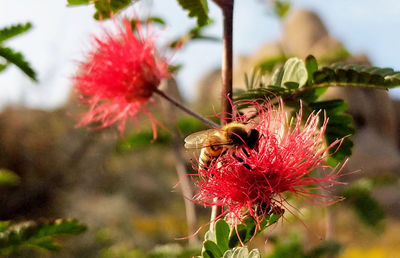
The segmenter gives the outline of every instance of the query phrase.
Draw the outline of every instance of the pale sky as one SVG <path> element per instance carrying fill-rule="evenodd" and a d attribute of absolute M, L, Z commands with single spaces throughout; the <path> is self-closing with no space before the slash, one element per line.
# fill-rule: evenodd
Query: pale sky
<path fill-rule="evenodd" d="M 65 100 L 70 88 L 70 78 L 75 70 L 77 61 L 81 60 L 90 46 L 90 35 L 100 31 L 100 24 L 92 19 L 93 10 L 92 6 L 70 8 L 66 7 L 66 0 L 1 0 L 0 19 L 0 27 L 15 23 L 29 21 L 35 26 L 30 32 L 6 43 L 13 48 L 22 52 L 38 73 L 40 82 L 35 85 L 17 69 L 11 66 L 0 75 L 0 106 L 21 103 L 31 107 L 52 108 L 61 105 Z M 400 26 L 400 0 L 333 0 L 329 1 L 313 0 L 292 0 L 293 7 L 313 9 L 320 14 L 330 33 L 341 41 L 353 53 L 365 52 L 375 65 L 389 67 L 400 70 L 400 37 L 398 33 Z M 279 40 L 281 30 L 279 21 L 270 14 L 260 0 L 235 0 L 234 49 L 236 55 L 251 53 L 264 43 Z M 178 76 L 180 87 L 185 97 L 189 99 L 194 97 L 196 81 L 212 69 L 220 65 L 221 47 L 219 43 L 199 41 L 191 44 L 181 52 L 175 54 L 173 61 L 185 64 Z M 171 38 L 181 34 L 193 25 L 195 21 L 186 17 L 186 13 L 179 7 L 176 0 L 153 0 L 152 9 L 147 13 L 160 16 L 167 20 L 169 27 L 163 34 Z M 215 20 L 215 24 L 206 30 L 209 35 L 221 36 L 221 21 L 219 11 L 210 0 L 210 17 Z M 400 98 L 400 89 L 389 91 L 392 95 Z"/>

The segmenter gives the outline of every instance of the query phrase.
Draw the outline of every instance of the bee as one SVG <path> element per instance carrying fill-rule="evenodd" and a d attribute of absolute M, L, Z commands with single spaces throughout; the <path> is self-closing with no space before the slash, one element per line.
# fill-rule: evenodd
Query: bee
<path fill-rule="evenodd" d="M 236 150 L 241 149 L 248 158 L 249 154 L 244 147 L 247 147 L 251 149 L 255 149 L 258 147 L 259 133 L 257 129 L 249 129 L 245 124 L 237 122 L 231 122 L 218 129 L 211 129 L 193 133 L 185 138 L 185 148 L 201 148 L 199 159 L 199 167 L 206 169 L 214 161 L 219 157 L 225 154 L 230 149 Z M 236 156 L 234 151 L 233 156 L 240 162 L 245 162 L 241 157 Z M 250 165 L 244 163 L 245 168 L 251 169 Z"/>

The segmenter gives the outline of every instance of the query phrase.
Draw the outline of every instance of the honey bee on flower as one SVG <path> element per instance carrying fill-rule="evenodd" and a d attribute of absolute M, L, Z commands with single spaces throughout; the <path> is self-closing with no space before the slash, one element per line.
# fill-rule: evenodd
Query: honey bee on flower
<path fill-rule="evenodd" d="M 263 104 L 251 101 L 258 118 L 247 125 L 251 126 L 246 130 L 257 132 L 257 148 L 245 144 L 241 145 L 242 150 L 236 149 L 222 153 L 208 166 L 198 166 L 197 171 L 198 180 L 194 180 L 197 190 L 194 200 L 198 203 L 205 206 L 219 206 L 224 211 L 221 215 L 228 215 L 233 219 L 234 224 L 240 222 L 244 210 L 258 222 L 258 216 L 262 216 L 271 211 L 271 209 L 280 210 L 285 208 L 286 200 L 283 195 L 290 194 L 303 199 L 308 199 L 318 204 L 331 204 L 339 199 L 325 193 L 316 193 L 310 190 L 325 189 L 328 185 L 340 183 L 336 180 L 339 176 L 340 169 L 330 168 L 324 162 L 329 156 L 328 150 L 339 145 L 341 140 L 339 139 L 329 146 L 325 146 L 324 135 L 327 123 L 325 120 L 320 126 L 319 114 L 311 114 L 302 126 L 302 111 L 297 115 L 295 121 L 289 121 L 283 109 L 282 100 L 276 107 L 266 100 Z M 237 115 L 236 120 L 243 122 L 254 116 L 254 111 L 250 114 Z M 323 172 L 323 177 L 316 177 L 312 172 L 317 168 L 321 168 Z"/>

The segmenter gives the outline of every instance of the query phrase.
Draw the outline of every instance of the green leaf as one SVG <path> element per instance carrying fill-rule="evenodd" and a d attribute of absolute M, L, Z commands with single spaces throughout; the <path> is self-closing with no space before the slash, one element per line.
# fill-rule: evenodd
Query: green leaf
<path fill-rule="evenodd" d="M 280 219 L 278 218 L 281 218 L 283 214 L 283 210 L 282 213 L 275 213 L 271 214 L 271 215 L 268 220 L 268 225 L 271 225 L 275 223 Z"/>
<path fill-rule="evenodd" d="M 3 185 L 18 185 L 20 181 L 20 177 L 18 175 L 11 171 L 7 169 L 0 169 L 0 186 Z"/>
<path fill-rule="evenodd" d="M 10 225 L 4 230 L 0 232 L 0 254 L 10 252 L 23 245 L 29 245 L 47 249 L 51 251 L 55 251 L 59 249 L 58 245 L 52 242 L 51 237 L 63 234 L 71 234 L 75 235 L 84 232 L 87 228 L 76 220 L 72 219 L 57 219 L 59 220 L 40 221 L 42 222 L 32 221 L 28 221 Z"/>
<path fill-rule="evenodd" d="M 166 23 L 165 20 L 158 16 L 152 16 L 148 18 L 147 17 L 146 22 L 149 22 L 157 24 L 164 25 L 165 27 Z"/>
<path fill-rule="evenodd" d="M 58 219 L 49 223 L 44 223 L 42 224 L 37 232 L 36 236 L 39 237 L 51 236 L 63 234 L 79 234 L 85 231 L 87 227 L 81 224 L 76 220 L 74 219 Z"/>
<path fill-rule="evenodd" d="M 382 68 L 371 66 L 352 64 L 335 64 L 321 68 L 313 74 L 313 77 L 315 85 L 322 85 L 329 84 L 342 86 L 363 87 L 382 89 L 391 88 L 400 86 L 400 72 L 395 71 L 391 68 Z"/>
<path fill-rule="evenodd" d="M 168 44 L 169 48 L 174 49 L 181 46 L 186 44 L 188 42 L 194 40 L 204 40 L 218 42 L 220 41 L 220 38 L 213 36 L 205 35 L 203 34 L 204 28 L 207 26 L 203 26 L 201 27 L 197 26 L 192 28 L 188 31 L 178 38 L 172 41 Z M 207 25 L 211 24 L 211 22 L 210 21 Z"/>
<path fill-rule="evenodd" d="M 97 20 L 107 19 L 111 17 L 112 13 L 114 15 L 118 13 L 121 10 L 127 7 L 131 4 L 133 0 L 97 0 L 93 2 L 96 9 L 96 13 L 94 14 L 94 18 Z"/>
<path fill-rule="evenodd" d="M 259 251 L 260 250 L 254 249 L 250 252 L 249 252 L 247 247 L 236 247 L 235 249 L 229 250 L 224 253 L 223 258 L 261 258 L 261 255 Z"/>
<path fill-rule="evenodd" d="M 340 254 L 343 249 L 343 245 L 339 242 L 334 240 L 326 240 L 322 242 L 317 246 L 306 254 L 306 257 L 314 258 L 321 257 L 336 257 Z"/>
<path fill-rule="evenodd" d="M 280 18 L 284 18 L 289 11 L 290 9 L 290 4 L 289 0 L 274 0 L 273 3 L 274 4 L 273 9 L 275 14 Z"/>
<path fill-rule="evenodd" d="M 29 63 L 28 63 L 20 52 L 16 52 L 10 48 L 4 47 L 0 47 L 0 56 L 4 58 L 7 61 L 15 65 L 23 72 L 34 81 L 37 81 L 36 77 L 36 73 L 31 67 Z"/>
<path fill-rule="evenodd" d="M 271 85 L 275 87 L 281 87 L 282 83 L 282 81 L 284 73 L 284 67 L 282 66 L 275 70 L 271 78 Z"/>
<path fill-rule="evenodd" d="M 216 237 L 214 232 L 209 230 L 210 231 L 207 231 L 204 238 L 206 239 L 204 240 L 209 240 L 215 242 L 216 242 Z"/>
<path fill-rule="evenodd" d="M 216 222 L 215 227 L 216 242 L 221 251 L 224 252 L 229 249 L 229 238 L 230 228 L 228 224 L 222 219 L 221 219 Z"/>
<path fill-rule="evenodd" d="M 261 73 L 267 73 L 265 72 L 271 73 L 276 66 L 284 63 L 287 59 L 288 58 L 284 55 L 279 55 L 271 57 L 263 60 L 256 65 L 256 68 L 260 70 Z"/>
<path fill-rule="evenodd" d="M 206 252 L 210 257 L 214 258 L 218 258 L 222 257 L 223 253 L 222 252 L 215 242 L 214 242 L 210 240 L 206 240 L 203 244 L 204 250 L 203 252 Z"/>
<path fill-rule="evenodd" d="M 58 244 L 54 243 L 50 238 L 43 238 L 36 241 L 32 241 L 30 244 L 34 245 L 47 250 L 55 252 L 55 251 L 59 251 L 61 248 Z"/>
<path fill-rule="evenodd" d="M 306 67 L 304 61 L 298 58 L 293 57 L 293 58 L 288 59 L 285 63 L 284 68 L 283 66 L 284 71 L 281 85 L 285 86 L 286 81 L 287 82 L 293 82 L 298 83 L 298 87 L 301 87 L 305 85 L 307 81 L 308 76 Z"/>
<path fill-rule="evenodd" d="M 261 258 L 261 255 L 258 249 L 254 249 L 251 251 L 250 252 L 248 256 L 250 258 Z"/>
<path fill-rule="evenodd" d="M 8 66 L 9 63 L 7 62 L 3 64 L 0 63 L 0 72 L 4 71 Z"/>
<path fill-rule="evenodd" d="M 239 237 L 242 241 L 246 238 L 247 231 L 246 226 L 242 224 L 238 224 L 236 229 L 237 230 L 233 229 L 229 237 L 229 248 L 233 248 L 239 245 L 240 243 Z"/>
<path fill-rule="evenodd" d="M 73 6 L 74 5 L 86 5 L 90 3 L 90 0 L 67 0 L 68 4 L 69 5 Z"/>
<path fill-rule="evenodd" d="M 309 257 L 305 255 L 303 250 L 302 249 L 302 243 L 301 243 L 299 238 L 295 236 L 291 236 L 290 238 L 283 242 L 278 242 L 275 246 L 274 250 L 271 254 L 266 257 L 271 258 L 285 258 L 289 257 L 294 258 L 307 258 Z"/>
<path fill-rule="evenodd" d="M 163 130 L 158 130 L 156 140 L 153 140 L 153 131 L 147 130 L 146 130 L 139 132 L 130 134 L 126 138 L 122 139 L 117 143 L 116 148 L 117 153 L 121 153 L 135 149 L 146 147 L 153 143 L 153 144 L 166 145 L 170 143 L 171 141 L 171 134 Z"/>
<path fill-rule="evenodd" d="M 32 28 L 32 24 L 28 22 L 27 23 L 21 24 L 11 25 L 11 26 L 0 29 L 0 44 L 4 41 L 23 33 L 31 29 Z"/>
<path fill-rule="evenodd" d="M 0 233 L 4 231 L 10 226 L 11 222 L 9 221 L 0 221 Z"/>
<path fill-rule="evenodd" d="M 310 103 L 309 102 L 308 107 L 315 111 L 324 110 L 326 114 L 329 119 L 325 133 L 325 137 L 328 146 L 334 142 L 339 139 L 344 138 L 341 145 L 339 149 L 335 148 L 331 148 L 329 151 L 331 155 L 328 160 L 328 165 L 335 166 L 351 155 L 352 151 L 353 143 L 351 135 L 354 135 L 355 131 L 352 118 L 349 114 L 345 113 L 347 111 L 348 107 L 347 103 L 343 100 L 339 99 L 335 99 L 337 100 L 322 101 Z M 320 112 L 320 122 L 322 123 L 324 120 L 324 112 Z"/>
<path fill-rule="evenodd" d="M 342 195 L 346 198 L 346 202 L 351 204 L 356 213 L 362 222 L 367 225 L 377 230 L 381 230 L 383 227 L 383 222 L 385 218 L 385 213 L 383 209 L 376 199 L 374 199 L 371 192 L 372 190 L 371 184 L 370 184 L 364 180 L 362 180 L 349 186 L 343 191 Z"/>
<path fill-rule="evenodd" d="M 273 74 L 271 80 L 271 85 L 278 87 L 282 87 L 291 89 L 295 89 L 300 88 L 306 84 L 308 76 L 306 67 L 304 61 L 296 57 L 292 57 L 285 62 L 284 66 L 276 70 Z"/>
<path fill-rule="evenodd" d="M 258 81 L 258 88 L 253 85 L 246 90 L 235 90 L 233 100 L 267 98 L 273 99 L 280 97 L 291 106 L 300 100 L 300 99 L 307 103 L 311 103 L 316 101 L 325 93 L 327 88 L 333 86 L 383 89 L 392 88 L 400 86 L 400 72 L 395 71 L 391 68 L 382 68 L 358 65 L 349 65 L 335 64 L 317 69 L 318 65 L 314 57 L 308 56 L 305 63 L 297 58 L 291 58 L 287 60 L 284 66 L 275 70 L 271 78 L 270 85 L 266 86 Z M 305 81 L 307 82 L 306 87 L 302 87 Z M 250 83 L 247 77 L 247 85 Z"/>
<path fill-rule="evenodd" d="M 311 55 L 307 56 L 307 57 L 305 61 L 305 64 L 307 72 L 307 85 L 311 86 L 313 83 L 313 77 L 314 73 L 318 70 L 318 65 L 317 61 L 315 57 Z"/>
<path fill-rule="evenodd" d="M 210 20 L 208 16 L 208 12 L 209 12 L 207 0 L 178 0 L 178 2 L 181 6 L 181 7 L 189 12 L 189 17 L 196 17 L 198 26 L 201 27 L 210 23 Z"/>

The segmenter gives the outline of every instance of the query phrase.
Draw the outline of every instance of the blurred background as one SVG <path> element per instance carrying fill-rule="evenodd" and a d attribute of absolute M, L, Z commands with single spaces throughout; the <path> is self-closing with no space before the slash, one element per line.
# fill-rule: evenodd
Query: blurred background
<path fill-rule="evenodd" d="M 191 234 L 193 230 L 181 221 L 186 221 L 186 210 L 180 188 L 173 188 L 184 171 L 192 172 L 190 159 L 196 159 L 193 153 L 183 151 L 178 139 L 205 127 L 168 106 L 154 107 L 155 116 L 166 125 L 167 130 L 161 128 L 158 140 L 153 143 L 149 120 L 144 119 L 128 126 L 125 139 L 121 139 L 116 129 L 96 131 L 75 127 L 77 115 L 86 109 L 80 106 L 72 89 L 71 78 L 91 45 L 93 34 L 98 35 L 110 22 L 99 23 L 92 18 L 94 6 L 67 7 L 64 0 L 11 1 L 3 0 L 0 12 L 0 28 L 11 24 L 30 21 L 34 27 L 28 32 L 7 42 L 8 46 L 20 50 L 38 74 L 38 82 L 33 82 L 16 67 L 10 66 L 0 74 L 0 167 L 13 171 L 20 176 L 19 184 L 0 186 L 0 220 L 21 220 L 45 217 L 74 217 L 88 225 L 89 230 L 80 236 L 63 240 L 63 250 L 57 254 L 22 249 L 9 257 L 144 257 L 143 252 L 170 252 L 170 256 L 154 257 L 177 257 L 188 241 L 173 241 Z M 327 235 L 336 241 L 332 247 L 340 257 L 400 257 L 400 186 L 398 180 L 400 173 L 400 90 L 384 91 L 337 89 L 328 91 L 327 98 L 344 98 L 349 104 L 356 129 L 354 154 L 346 167 L 347 171 L 361 171 L 343 179 L 349 182 L 347 186 L 336 190 L 337 194 L 344 195 L 347 199 L 327 210 L 297 202 L 300 212 L 294 216 L 289 214 L 275 227 L 251 244 L 272 257 L 309 257 Z M 400 27 L 400 2 L 393 0 L 316 1 L 306 0 L 292 0 L 287 14 L 281 17 L 274 12 L 274 1 L 251 0 L 247 1 L 236 1 L 234 32 L 235 65 L 234 84 L 237 88 L 244 87 L 244 73 L 250 73 L 256 65 L 272 70 L 290 56 L 305 57 L 312 53 L 323 65 L 339 61 L 400 69 L 399 35 L 395 30 Z M 182 50 L 172 54 L 172 63 L 183 65 L 176 77 L 163 85 L 164 89 L 193 107 L 200 113 L 210 115 L 214 113 L 212 105 L 205 109 L 204 103 L 213 103 L 218 110 L 219 69 L 221 54 L 220 41 L 192 41 Z M 183 34 L 195 24 L 174 0 L 152 1 L 142 0 L 126 11 L 125 15 L 161 16 L 169 25 L 162 32 L 160 45 Z M 221 38 L 221 20 L 219 10 L 210 2 L 210 16 L 215 22 L 205 28 L 204 34 Z M 196 206 L 197 221 L 194 230 L 206 223 L 209 217 L 209 210 Z M 174 116 L 170 119 L 160 109 L 170 109 Z M 176 132 L 171 123 L 179 125 Z M 191 257 L 187 252 L 180 257 Z"/>

